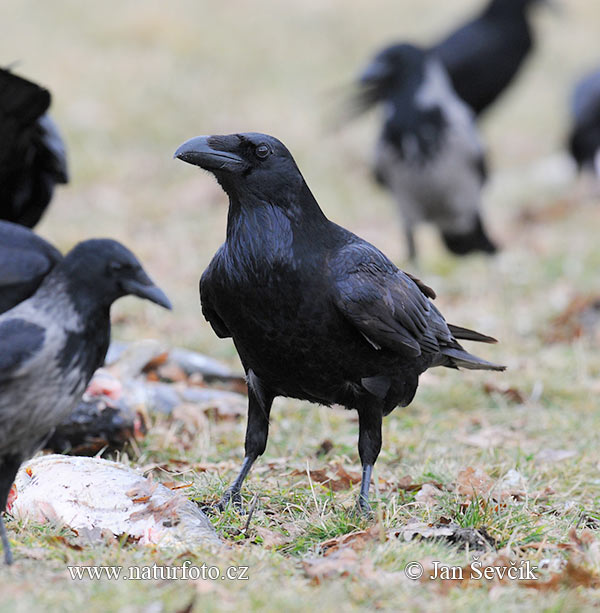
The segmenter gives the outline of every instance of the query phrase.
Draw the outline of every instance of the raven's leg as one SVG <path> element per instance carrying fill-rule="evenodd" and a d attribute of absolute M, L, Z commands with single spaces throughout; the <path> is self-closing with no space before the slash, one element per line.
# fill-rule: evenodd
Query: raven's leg
<path fill-rule="evenodd" d="M 248 416 L 245 443 L 245 457 L 240 472 L 232 484 L 226 491 L 217 505 L 223 511 L 227 505 L 231 501 L 239 505 L 241 501 L 240 492 L 243 482 L 255 461 L 265 450 L 268 436 L 269 422 L 269 417 L 273 400 L 273 396 L 265 392 L 255 375 L 249 370 L 248 405 Z"/>
<path fill-rule="evenodd" d="M 382 443 L 382 410 L 376 407 L 370 407 L 369 409 L 358 409 L 359 419 L 359 436 L 358 447 L 363 469 L 360 493 L 357 503 L 360 510 L 363 514 L 369 514 L 371 509 L 369 502 L 369 490 L 372 471 L 374 465 L 380 452 Z"/>
<path fill-rule="evenodd" d="M 5 510 L 9 493 L 21 462 L 19 457 L 15 456 L 4 456 L 0 462 L 0 538 L 3 546 L 5 563 L 8 565 L 12 564 L 13 558 L 3 520 L 1 515 Z"/>

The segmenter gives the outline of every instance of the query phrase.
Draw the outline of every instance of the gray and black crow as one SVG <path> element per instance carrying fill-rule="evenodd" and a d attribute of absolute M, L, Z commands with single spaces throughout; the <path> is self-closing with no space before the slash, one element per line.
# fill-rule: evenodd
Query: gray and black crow
<path fill-rule="evenodd" d="M 411 44 L 395 44 L 380 51 L 360 76 L 358 93 L 353 101 L 356 107 L 350 110 L 355 113 L 363 112 L 375 104 L 383 106 L 383 123 L 376 150 L 375 175 L 379 182 L 389 189 L 397 202 L 404 226 L 409 257 L 413 260 L 416 255 L 414 228 L 421 221 L 432 222 L 438 229 L 447 247 L 454 253 L 461 255 L 474 251 L 492 253 L 497 249 L 484 230 L 480 212 L 481 193 L 486 174 L 484 152 L 472 113 L 456 94 L 443 67 L 434 55 Z"/>
<path fill-rule="evenodd" d="M 84 241 L 74 247 L 53 269 L 31 297 L 0 316 L 0 510 L 4 510 L 10 489 L 20 464 L 40 448 L 56 426 L 69 414 L 79 401 L 94 371 L 103 364 L 110 339 L 110 307 L 115 300 L 126 295 L 135 295 L 170 309 L 171 305 L 165 294 L 153 283 L 132 253 L 117 241 L 104 239 Z M 0 532 L 7 564 L 13 561 L 4 525 L 0 515 Z"/>
<path fill-rule="evenodd" d="M 382 439 L 382 418 L 399 405 L 407 406 L 415 395 L 420 374 L 432 366 L 493 370 L 505 369 L 472 355 L 462 348 L 457 339 L 496 342 L 490 337 L 448 324 L 430 300 L 435 294 L 425 284 L 398 269 L 385 255 L 369 243 L 327 219 L 312 194 L 289 151 L 279 140 L 263 134 L 250 133 L 221 136 L 201 136 L 187 141 L 176 150 L 175 157 L 212 172 L 230 199 L 226 239 L 199 280 L 202 312 L 219 338 L 232 337 L 247 375 L 249 399 L 244 461 L 240 473 L 219 502 L 222 509 L 229 501 L 239 502 L 241 485 L 255 460 L 266 450 L 271 406 L 275 396 L 291 397 L 325 405 L 338 404 L 358 411 L 359 425 L 358 447 L 363 469 L 359 505 L 364 512 L 369 510 L 368 495 L 372 469 L 380 451 Z"/>
<path fill-rule="evenodd" d="M 509 85 L 519 70 L 533 46 L 533 40 L 528 13 L 531 6 L 549 0 L 490 0 L 482 13 L 453 32 L 433 49 L 445 66 L 457 93 L 473 110 L 478 115 L 487 109 Z"/>
<path fill-rule="evenodd" d="M 582 78 L 575 87 L 571 108 L 572 123 L 568 139 L 568 146 L 571 154 L 578 166 L 579 170 L 592 170 L 600 181 L 600 70 L 596 70 Z"/>
<path fill-rule="evenodd" d="M 14 74 L 9 70 L 0 68 L 0 157 L 0 218 L 33 228 L 40 219 L 51 200 L 56 184 L 68 182 L 68 176 L 65 145 L 55 124 L 47 113 L 51 102 L 50 92 L 38 85 Z"/>
<path fill-rule="evenodd" d="M 48 273 L 62 258 L 60 252 L 49 243 L 27 228 L 10 222 L 0 221 L 0 314 L 10 309 L 32 295 Z"/>

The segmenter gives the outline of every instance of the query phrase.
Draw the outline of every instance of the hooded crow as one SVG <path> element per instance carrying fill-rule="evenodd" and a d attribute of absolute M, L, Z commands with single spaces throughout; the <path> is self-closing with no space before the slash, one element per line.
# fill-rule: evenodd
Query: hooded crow
<path fill-rule="evenodd" d="M 10 309 L 32 295 L 45 277 L 50 271 L 62 258 L 61 253 L 49 243 L 25 227 L 10 222 L 0 221 L 0 314 Z"/>
<path fill-rule="evenodd" d="M 456 92 L 473 110 L 477 116 L 489 107 L 508 86 L 516 75 L 533 46 L 533 41 L 528 12 L 531 6 L 548 0 L 490 0 L 482 13 L 456 30 L 433 48 L 448 72 Z"/>
<path fill-rule="evenodd" d="M 115 300 L 126 295 L 136 295 L 169 309 L 171 305 L 165 294 L 153 283 L 132 253 L 117 241 L 96 238 L 78 244 L 54 267 L 31 297 L 0 316 L 0 509 L 4 510 L 11 485 L 20 465 L 41 447 L 56 425 L 62 422 L 79 401 L 94 371 L 103 364 L 110 339 L 110 307 Z M 7 563 L 11 564 L 12 558 L 4 525 L 0 516 L 0 533 Z"/>
<path fill-rule="evenodd" d="M 429 221 L 437 227 L 448 249 L 459 256 L 474 251 L 492 253 L 497 249 L 485 232 L 480 213 L 481 190 L 486 176 L 484 152 L 471 111 L 456 95 L 444 69 L 435 56 L 410 44 L 395 44 L 380 51 L 360 76 L 359 87 L 351 112 L 358 114 L 378 103 L 383 104 L 383 123 L 375 154 L 375 174 L 378 181 L 392 192 L 401 213 L 410 260 L 416 257 L 414 230 L 419 221 Z"/>
<path fill-rule="evenodd" d="M 50 93 L 45 89 L 4 69 L 0 69 L 0 154 L 0 218 L 33 228 L 38 222 L 52 198 L 55 184 L 68 182 L 67 162 L 64 143 L 55 124 L 47 114 L 51 101 Z"/>
<path fill-rule="evenodd" d="M 407 406 L 416 393 L 419 375 L 432 366 L 493 370 L 504 370 L 465 351 L 456 339 L 495 342 L 492 338 L 447 323 L 430 300 L 435 293 L 420 281 L 398 269 L 382 252 L 357 236 L 328 220 L 316 201 L 289 151 L 279 140 L 263 134 L 249 133 L 223 136 L 200 136 L 183 143 L 174 156 L 212 172 L 230 199 L 226 239 L 199 280 L 202 312 L 219 338 L 232 337 L 246 373 L 249 399 L 244 461 L 241 471 L 218 505 L 222 508 L 230 501 L 239 502 L 241 485 L 255 460 L 264 452 L 267 442 L 271 404 L 276 396 L 290 397 L 325 405 L 338 404 L 358 411 L 359 423 L 358 447 L 363 469 L 358 507 L 369 512 L 368 494 L 372 469 L 381 448 L 382 418 L 398 405 Z"/>
<path fill-rule="evenodd" d="M 592 170 L 600 181 L 600 69 L 583 77 L 576 85 L 571 106 L 572 124 L 568 140 L 569 151 L 576 162 L 580 170 Z"/>

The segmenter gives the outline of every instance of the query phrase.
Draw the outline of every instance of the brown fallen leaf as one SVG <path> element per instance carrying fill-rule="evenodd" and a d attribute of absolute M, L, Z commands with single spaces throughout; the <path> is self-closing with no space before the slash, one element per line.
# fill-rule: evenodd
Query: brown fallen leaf
<path fill-rule="evenodd" d="M 289 539 L 284 535 L 279 532 L 270 529 L 262 526 L 256 526 L 251 529 L 259 538 L 260 536 L 262 546 L 266 549 L 271 549 L 279 547 L 289 542 Z"/>
<path fill-rule="evenodd" d="M 516 388 L 505 385 L 501 385 L 491 382 L 487 382 L 482 385 L 485 393 L 489 395 L 496 394 L 503 396 L 510 402 L 514 404 L 524 404 L 526 400 L 526 396 L 521 391 Z"/>
<path fill-rule="evenodd" d="M 562 572 L 554 573 L 548 581 L 543 581 L 535 580 L 518 582 L 520 586 L 531 588 L 541 591 L 552 591 L 567 588 L 567 589 L 579 587 L 590 588 L 596 588 L 600 587 L 600 576 L 582 566 L 576 564 L 569 559 Z"/>
<path fill-rule="evenodd" d="M 550 322 L 548 331 L 544 336 L 545 340 L 549 342 L 569 342 L 583 336 L 587 336 L 597 340 L 597 335 L 600 322 L 600 296 L 596 295 L 576 295 L 571 300 L 563 312 L 553 318 Z"/>
<path fill-rule="evenodd" d="M 415 501 L 419 503 L 423 504 L 427 506 L 432 506 L 436 504 L 440 495 L 442 495 L 442 491 L 433 485 L 425 482 L 415 496 Z"/>
<path fill-rule="evenodd" d="M 152 371 L 156 371 L 159 367 L 167 363 L 169 355 L 168 351 L 166 351 L 152 357 L 144 366 L 142 370 L 143 374 L 147 374 Z"/>
<path fill-rule="evenodd" d="M 318 585 L 325 579 L 330 578 L 345 577 L 354 575 L 370 579 L 376 576 L 371 558 L 363 555 L 359 558 L 358 554 L 351 548 L 343 548 L 336 551 L 332 554 L 323 558 L 312 558 L 303 560 L 302 565 L 306 576 L 310 578 L 314 584 Z"/>
<path fill-rule="evenodd" d="M 349 489 L 353 485 L 361 482 L 362 476 L 360 473 L 347 471 L 340 463 L 323 469 L 309 470 L 310 479 L 325 486 L 335 492 Z M 306 476 L 307 471 L 295 469 L 290 474 L 290 476 Z"/>
<path fill-rule="evenodd" d="M 339 550 L 340 548 L 349 547 L 355 550 L 362 550 L 368 543 L 381 538 L 385 540 L 386 536 L 382 531 L 381 526 L 375 525 L 368 529 L 354 532 L 337 537 L 329 539 L 320 543 L 320 548 L 324 556 L 328 556 Z"/>
<path fill-rule="evenodd" d="M 439 490 L 444 487 L 442 483 L 433 481 L 420 483 L 413 483 L 410 476 L 406 475 L 399 480 L 397 484 L 397 489 L 405 491 L 414 491 L 421 490 L 425 485 L 432 486 Z"/>
<path fill-rule="evenodd" d="M 457 492 L 461 495 L 472 497 L 484 498 L 488 497 L 494 485 L 494 481 L 480 468 L 467 467 L 467 468 L 459 472 L 457 480 Z"/>

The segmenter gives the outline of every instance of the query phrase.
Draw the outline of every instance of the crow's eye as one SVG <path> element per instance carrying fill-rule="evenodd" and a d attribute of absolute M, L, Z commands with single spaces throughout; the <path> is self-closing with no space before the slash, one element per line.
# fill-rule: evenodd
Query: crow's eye
<path fill-rule="evenodd" d="M 119 273 L 129 269 L 132 267 L 130 265 L 122 262 L 116 261 L 111 261 L 108 266 L 111 272 L 115 273 Z"/>
<path fill-rule="evenodd" d="M 268 145 L 264 144 L 261 144 L 256 147 L 255 152 L 256 156 L 260 158 L 260 159 L 264 159 L 268 157 L 270 155 L 271 151 Z"/>

